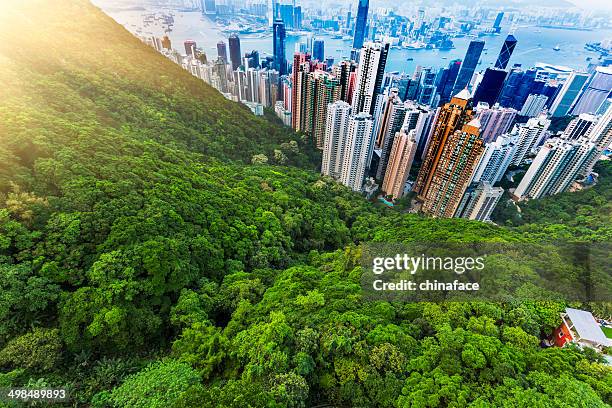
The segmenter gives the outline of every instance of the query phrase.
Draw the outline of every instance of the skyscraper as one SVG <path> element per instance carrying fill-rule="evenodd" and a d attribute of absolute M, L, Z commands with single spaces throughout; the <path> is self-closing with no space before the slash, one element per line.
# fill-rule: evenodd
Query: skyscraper
<path fill-rule="evenodd" d="M 240 38 L 235 34 L 230 35 L 228 40 L 229 44 L 229 48 L 232 70 L 236 70 L 241 64 L 241 55 Z"/>
<path fill-rule="evenodd" d="M 596 69 L 586 87 L 580 94 L 572 111 L 572 115 L 578 115 L 582 113 L 595 113 L 604 101 L 608 98 L 612 91 L 612 66 L 603 67 L 599 65 Z"/>
<path fill-rule="evenodd" d="M 481 124 L 481 136 L 485 144 L 495 140 L 498 136 L 507 132 L 512 125 L 517 114 L 516 110 L 509 108 L 503 108 L 496 104 L 491 109 L 487 103 L 479 103 L 475 109 L 479 120 Z"/>
<path fill-rule="evenodd" d="M 313 43 L 313 59 L 317 60 L 322 62 L 325 61 L 324 50 L 324 41 L 319 39 L 315 39 Z"/>
<path fill-rule="evenodd" d="M 329 105 L 327 114 L 321 173 L 338 179 L 342 172 L 344 150 L 349 120 L 351 112 L 351 108 L 349 104 L 343 101 L 337 101 Z"/>
<path fill-rule="evenodd" d="M 481 102 L 485 102 L 492 106 L 494 105 L 499 95 L 504 83 L 507 74 L 505 70 L 496 68 L 486 68 L 484 75 L 474 94 L 474 104 L 477 104 Z"/>
<path fill-rule="evenodd" d="M 225 42 L 221 40 L 217 43 L 217 47 L 218 57 L 220 58 L 226 63 L 228 62 L 227 53 L 227 48 Z"/>
<path fill-rule="evenodd" d="M 489 221 L 492 212 L 503 194 L 504 190 L 499 187 L 493 187 L 489 182 L 483 182 L 474 186 L 470 186 L 465 193 L 457 210 L 454 216 L 456 218 L 462 218 L 481 221 Z"/>
<path fill-rule="evenodd" d="M 469 184 L 476 165 L 483 151 L 483 144 L 479 134 L 480 122 L 475 118 L 449 135 L 441 149 L 439 159 L 429 178 L 429 185 L 424 195 L 420 195 L 423 201 L 421 211 L 432 216 L 448 218 L 453 217 Z"/>
<path fill-rule="evenodd" d="M 449 63 L 447 70 L 447 74 L 444 80 L 444 83 L 441 83 L 438 89 L 440 93 L 440 99 L 439 103 L 444 104 L 450 101 L 455 82 L 458 76 L 459 71 L 461 66 L 461 60 L 454 60 Z"/>
<path fill-rule="evenodd" d="M 412 166 L 417 148 L 416 133 L 415 129 L 409 130 L 402 128 L 395 136 L 383 182 L 382 191 L 394 199 L 401 198 L 404 194 L 404 187 Z"/>
<path fill-rule="evenodd" d="M 260 60 L 259 53 L 257 50 L 253 50 L 249 53 L 246 53 L 244 58 L 245 62 L 244 64 L 246 69 L 251 68 L 259 68 L 260 66 Z"/>
<path fill-rule="evenodd" d="M 566 190 L 576 178 L 583 172 L 597 152 L 595 144 L 585 138 L 570 141 L 558 138 L 554 138 L 547 141 L 542 147 L 514 192 L 514 196 L 519 200 L 540 198 L 544 196 L 557 194 Z"/>
<path fill-rule="evenodd" d="M 473 117 L 473 113 L 471 105 L 471 97 L 468 90 L 464 89 L 458 94 L 452 98 L 450 102 L 443 106 L 438 113 L 436 121 L 433 126 L 433 132 L 428 143 L 427 151 L 415 184 L 413 190 L 418 193 L 420 199 L 424 201 L 428 197 L 436 170 L 439 166 L 442 159 L 442 154 L 449 139 L 454 132 L 461 129 L 471 121 Z"/>
<path fill-rule="evenodd" d="M 352 108 L 353 114 L 364 112 L 371 114 L 374 112 L 376 97 L 381 91 L 381 86 L 388 54 L 389 50 L 389 43 L 366 43 L 361 50 L 360 62 L 357 72 L 356 85 L 352 101 Z"/>
<path fill-rule="evenodd" d="M 284 24 L 282 19 L 275 19 L 273 25 L 273 48 L 274 68 L 278 71 L 281 76 L 287 74 L 286 48 L 286 32 Z"/>
<path fill-rule="evenodd" d="M 526 156 L 530 153 L 533 148 L 537 147 L 546 136 L 548 128 L 551 122 L 545 115 L 541 115 L 538 117 L 529 119 L 526 124 L 517 125 L 512 133 L 518 135 L 516 150 L 511 163 L 513 165 L 520 165 Z"/>
<path fill-rule="evenodd" d="M 588 73 L 572 71 L 565 81 L 550 107 L 550 113 L 552 117 L 561 117 L 566 115 L 578 97 L 589 77 Z"/>
<path fill-rule="evenodd" d="M 452 95 L 456 94 L 468 86 L 480 59 L 481 54 L 485 44 L 484 40 L 472 40 L 469 45 L 464 59 L 452 90 Z"/>
<path fill-rule="evenodd" d="M 294 8 L 292 4 L 279 4 L 278 8 L 280 17 L 283 21 L 286 27 L 290 28 L 290 29 L 294 28 Z"/>
<path fill-rule="evenodd" d="M 421 104 L 432 106 L 437 105 L 436 100 L 436 87 L 435 83 L 436 75 L 430 67 L 422 69 L 419 74 L 419 78 L 420 82 L 417 91 L 416 100 Z"/>
<path fill-rule="evenodd" d="M 197 46 L 195 41 L 193 40 L 186 40 L 184 43 L 184 45 L 187 57 L 188 56 L 195 57 L 196 52 L 196 48 Z"/>
<path fill-rule="evenodd" d="M 353 45 L 353 49 L 357 50 L 361 49 L 364 43 L 366 32 L 367 19 L 369 4 L 369 0 L 358 0 L 358 7 L 355 26 Z"/>
<path fill-rule="evenodd" d="M 493 25 L 493 28 L 495 33 L 499 33 L 501 30 L 501 23 L 503 19 L 504 15 L 504 12 L 499 12 L 497 15 Z"/>
<path fill-rule="evenodd" d="M 509 61 L 516 45 L 517 41 L 515 37 L 510 33 L 506 38 L 503 44 L 499 55 L 495 64 L 495 68 L 504 69 L 506 68 Z"/>
<path fill-rule="evenodd" d="M 374 140 L 372 115 L 362 112 L 350 118 L 349 123 L 347 136 L 345 142 L 342 171 L 340 178 L 340 182 L 355 191 L 361 191 L 363 186 L 364 178 L 369 165 L 373 149 Z"/>

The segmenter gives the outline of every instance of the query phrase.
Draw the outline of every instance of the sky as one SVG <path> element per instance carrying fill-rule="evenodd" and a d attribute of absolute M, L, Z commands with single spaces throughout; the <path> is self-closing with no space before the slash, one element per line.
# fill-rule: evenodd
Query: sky
<path fill-rule="evenodd" d="M 612 11 L 612 1 L 608 0 L 568 0 L 573 4 L 580 8 L 585 9 L 596 9 L 601 10 Z"/>

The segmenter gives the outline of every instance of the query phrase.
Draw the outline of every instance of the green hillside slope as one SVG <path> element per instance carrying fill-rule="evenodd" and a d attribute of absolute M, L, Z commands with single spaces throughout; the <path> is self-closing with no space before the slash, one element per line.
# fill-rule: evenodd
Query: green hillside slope
<path fill-rule="evenodd" d="M 545 234 L 547 239 L 572 237 L 573 227 L 547 226 L 554 234 L 533 225 L 510 229 L 462 220 L 434 220 L 381 209 L 314 171 L 311 148 L 290 130 L 254 116 L 244 106 L 226 100 L 219 93 L 146 46 L 85 0 L 27 0 L 0 4 L 0 386 L 67 387 L 72 401 L 65 406 L 126 407 L 297 407 L 331 404 L 338 406 L 481 406 L 552 406 L 560 401 L 596 407 L 611 403 L 610 373 L 592 353 L 571 349 L 541 350 L 538 341 L 557 324 L 564 302 L 490 304 L 399 304 L 365 301 L 359 289 L 359 241 L 531 241 Z M 268 165 L 250 165 L 252 156 L 267 155 Z"/>

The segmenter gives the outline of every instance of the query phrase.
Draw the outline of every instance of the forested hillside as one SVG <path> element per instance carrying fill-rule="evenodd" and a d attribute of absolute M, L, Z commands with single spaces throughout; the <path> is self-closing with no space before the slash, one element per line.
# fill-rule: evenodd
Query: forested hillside
<path fill-rule="evenodd" d="M 225 98 L 142 43 L 85 0 L 26 0 L 0 4 L 0 341 L 0 386 L 66 387 L 71 399 L 65 406 L 123 407 L 301 407 L 328 404 L 333 406 L 392 407 L 605 406 L 612 403 L 612 373 L 595 354 L 574 349 L 541 349 L 539 343 L 558 323 L 564 302 L 450 303 L 444 305 L 364 300 L 360 287 L 359 244 L 366 241 L 506 241 L 511 242 L 564 239 L 605 240 L 609 226 L 574 223 L 500 227 L 461 220 L 437 220 L 395 213 L 375 206 L 336 183 L 315 173 L 310 147 L 292 131 L 252 115 L 248 109 Z M 266 155 L 269 164 L 250 164 L 254 155 Z"/>

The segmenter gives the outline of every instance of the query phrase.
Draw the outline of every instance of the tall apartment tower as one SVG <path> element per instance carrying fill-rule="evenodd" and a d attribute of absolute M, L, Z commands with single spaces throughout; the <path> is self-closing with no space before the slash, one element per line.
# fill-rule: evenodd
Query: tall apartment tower
<path fill-rule="evenodd" d="M 373 114 L 377 95 L 381 93 L 381 87 L 387 58 L 389 50 L 389 43 L 366 43 L 361 50 L 360 62 L 358 68 L 355 88 L 352 101 L 352 106 L 353 114 L 364 112 L 371 115 Z"/>
<path fill-rule="evenodd" d="M 570 141 L 559 138 L 554 138 L 545 142 L 513 194 L 518 200 L 539 198 L 560 193 L 566 190 L 575 179 L 583 172 L 597 152 L 595 144 L 585 138 Z"/>
<path fill-rule="evenodd" d="M 387 125 L 389 121 L 394 104 L 400 104 L 401 100 L 398 96 L 398 90 L 395 88 L 391 88 L 384 94 L 377 95 L 377 105 L 374 114 L 375 122 L 378 117 L 378 123 L 375 123 L 375 131 L 376 135 L 375 142 L 375 148 L 381 148 L 386 133 Z"/>
<path fill-rule="evenodd" d="M 486 182 L 482 182 L 477 185 L 469 187 L 463 197 L 454 217 L 482 221 L 490 221 L 490 216 L 496 205 L 503 194 L 504 190 L 499 187 L 492 187 L 490 183 Z"/>
<path fill-rule="evenodd" d="M 340 182 L 354 191 L 362 191 L 365 176 L 369 165 L 373 150 L 374 140 L 373 127 L 374 123 L 372 118 L 369 114 L 362 112 L 350 118 L 344 149 L 342 170 L 340 177 Z"/>
<path fill-rule="evenodd" d="M 329 105 L 327 113 L 327 117 L 325 131 L 325 137 L 323 150 L 322 169 L 322 174 L 330 176 L 334 178 L 339 179 L 342 172 L 343 161 L 346 136 L 348 129 L 348 125 L 351 113 L 351 106 L 346 102 L 340 100 Z"/>
<path fill-rule="evenodd" d="M 409 130 L 402 128 L 395 136 L 383 182 L 382 191 L 391 196 L 394 200 L 403 197 L 405 185 L 412 166 L 417 149 L 416 129 Z"/>
<path fill-rule="evenodd" d="M 518 136 L 516 144 L 516 150 L 511 165 L 520 165 L 525 158 L 535 147 L 539 146 L 543 139 L 546 137 L 548 128 L 551 122 L 545 115 L 540 115 L 539 117 L 530 119 L 524 124 L 519 125 L 514 129 L 513 134 L 517 134 Z"/>
<path fill-rule="evenodd" d="M 469 45 L 464 59 L 454 85 L 452 92 L 452 94 L 456 94 L 468 86 L 476 68 L 485 44 L 484 40 L 472 40 Z"/>
<path fill-rule="evenodd" d="M 292 105 L 291 109 L 292 117 L 292 126 L 295 131 L 305 131 L 309 128 L 308 123 L 308 103 L 311 91 L 310 86 L 310 73 L 313 69 L 310 59 L 310 55 L 302 53 L 295 53 L 293 61 L 292 82 Z"/>
<path fill-rule="evenodd" d="M 473 111 L 471 105 L 471 97 L 469 91 L 464 89 L 458 94 L 452 98 L 450 102 L 443 106 L 438 113 L 436 121 L 433 126 L 433 130 L 428 142 L 427 152 L 426 153 L 413 190 L 418 193 L 421 200 L 428 196 L 428 194 L 436 168 L 439 166 L 443 151 L 451 135 L 472 120 L 473 116 Z"/>
<path fill-rule="evenodd" d="M 310 106 L 312 106 L 312 111 L 309 115 L 312 121 L 311 130 L 314 143 L 317 149 L 323 149 L 324 145 L 326 126 L 325 124 L 327 116 L 328 105 L 336 101 L 340 100 L 340 82 L 332 75 L 324 71 L 318 70 L 310 75 L 310 80 L 314 92 Z"/>
<path fill-rule="evenodd" d="M 580 92 L 589 78 L 589 74 L 582 72 L 572 71 L 563 84 L 560 90 L 551 105 L 549 111 L 552 117 L 559 117 L 566 116 L 580 94 Z"/>
<path fill-rule="evenodd" d="M 345 60 L 333 66 L 332 71 L 333 75 L 339 80 L 340 84 L 340 99 L 346 102 L 350 102 L 350 82 L 351 74 L 356 72 L 357 68 L 357 64 L 349 60 Z"/>
<path fill-rule="evenodd" d="M 493 184 L 500 181 L 508 168 L 515 152 L 516 147 L 515 140 L 517 138 L 509 135 L 502 135 L 493 142 L 487 143 L 483 153 L 476 167 L 471 183 L 486 182 Z"/>
<path fill-rule="evenodd" d="M 376 180 L 383 180 L 386 170 L 393 144 L 393 140 L 396 134 L 401 128 L 404 122 L 407 106 L 406 104 L 402 103 L 400 99 L 396 97 L 397 98 L 387 103 L 388 108 L 385 113 L 385 117 L 382 126 L 381 124 L 379 135 L 381 135 L 380 145 L 381 153 L 380 158 L 376 172 Z"/>
<path fill-rule="evenodd" d="M 561 137 L 567 139 L 573 140 L 587 135 L 591 129 L 597 121 L 597 117 L 592 114 L 581 114 L 570 122 L 564 131 Z"/>
<path fill-rule="evenodd" d="M 512 125 L 517 115 L 517 111 L 511 108 L 503 108 L 496 104 L 491 109 L 487 103 L 479 103 L 476 108 L 476 116 L 481 123 L 481 136 L 485 144 L 495 140 L 498 136 L 508 132 Z"/>
<path fill-rule="evenodd" d="M 475 118 L 468 123 L 463 125 L 461 129 L 455 130 L 448 138 L 442 149 L 437 165 L 432 171 L 429 186 L 423 198 L 421 211 L 432 216 L 448 218 L 453 217 L 469 184 L 476 166 L 483 150 L 483 143 L 479 135 L 480 122 Z"/>
<path fill-rule="evenodd" d="M 590 131 L 588 136 L 590 141 L 596 146 L 596 153 L 586 166 L 583 175 L 589 175 L 600 156 L 603 151 L 608 148 L 612 142 L 612 105 L 610 105 L 602 116 L 598 120 L 597 122 Z"/>

